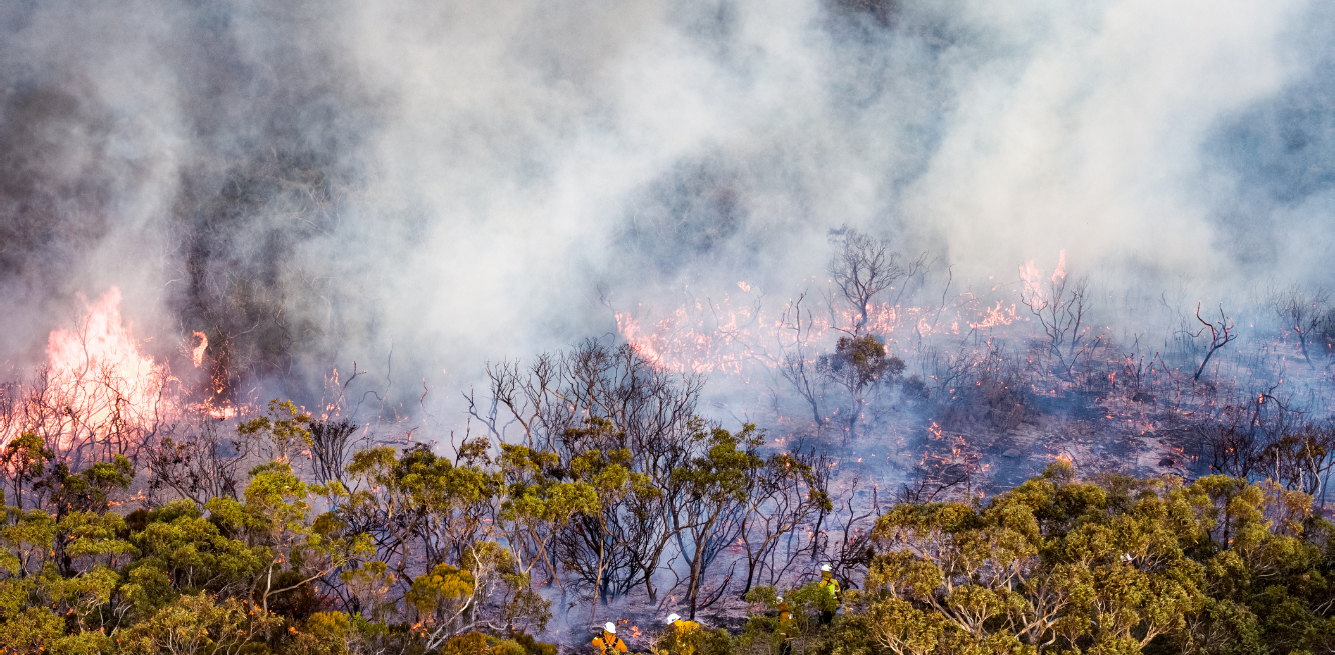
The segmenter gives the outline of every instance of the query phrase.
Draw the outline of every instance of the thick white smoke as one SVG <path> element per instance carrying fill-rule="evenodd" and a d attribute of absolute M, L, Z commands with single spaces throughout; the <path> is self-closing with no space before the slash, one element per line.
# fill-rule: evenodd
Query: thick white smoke
<path fill-rule="evenodd" d="M 846 224 L 939 255 L 963 278 L 1013 277 L 1016 263 L 1065 251 L 1075 265 L 1144 279 L 1312 278 L 1330 252 L 1330 175 L 1307 175 L 1301 185 L 1285 182 L 1296 171 L 1331 170 L 1328 82 L 1330 11 L 1308 2 L 840 2 L 836 0 L 481 2 L 368 2 L 242 2 L 219 5 L 71 2 L 13 3 L 0 10 L 0 73 L 4 75 L 3 152 L 2 355 L 16 364 L 32 363 L 50 330 L 78 306 L 74 296 L 121 286 L 138 332 L 167 344 L 195 329 L 228 335 L 257 373 L 300 395 L 323 370 L 352 361 L 386 379 L 392 343 L 396 390 L 405 398 L 420 396 L 421 378 L 444 391 L 473 379 L 482 361 L 551 348 L 613 328 L 604 298 L 619 308 L 659 301 L 688 285 L 705 293 L 744 281 L 783 297 L 825 270 L 828 231 Z"/>

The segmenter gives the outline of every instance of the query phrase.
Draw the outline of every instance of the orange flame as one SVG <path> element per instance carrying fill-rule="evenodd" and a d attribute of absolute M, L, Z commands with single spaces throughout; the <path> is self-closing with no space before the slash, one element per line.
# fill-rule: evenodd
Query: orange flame
<path fill-rule="evenodd" d="M 191 334 L 200 340 L 199 344 L 192 349 L 192 358 L 195 368 L 199 368 L 202 364 L 204 355 L 209 343 L 206 333 L 195 331 Z"/>
<path fill-rule="evenodd" d="M 62 450 L 97 444 L 110 448 L 110 440 L 132 439 L 141 428 L 155 423 L 170 403 L 165 388 L 172 379 L 166 366 L 141 353 L 120 313 L 121 292 L 112 286 L 100 299 L 86 303 L 88 315 L 76 328 L 61 328 L 50 332 L 46 352 L 50 363 L 44 377 L 25 400 L 25 421 L 10 426 L 0 437 L 0 443 L 6 442 L 21 432 L 32 431 L 42 436 L 49 446 Z"/>
<path fill-rule="evenodd" d="M 100 411 L 110 411 L 109 405 L 123 403 L 135 408 L 145 408 L 156 403 L 167 377 L 165 366 L 157 365 L 150 356 L 142 355 L 128 327 L 124 325 L 120 312 L 121 292 L 114 286 L 98 300 L 87 305 L 89 313 L 81 331 L 59 328 L 49 335 L 47 351 L 52 379 L 66 386 L 66 390 L 95 405 L 108 405 Z"/>

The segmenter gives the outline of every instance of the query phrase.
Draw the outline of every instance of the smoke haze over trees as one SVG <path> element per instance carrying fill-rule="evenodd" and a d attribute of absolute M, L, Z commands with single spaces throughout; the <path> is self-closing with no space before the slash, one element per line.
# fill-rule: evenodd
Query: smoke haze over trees
<path fill-rule="evenodd" d="M 714 295 L 740 281 L 783 295 L 823 268 L 827 232 L 844 224 L 941 258 L 961 281 L 1008 275 L 1016 263 L 1063 249 L 1107 286 L 1171 286 L 1183 277 L 1193 294 L 1216 293 L 1260 276 L 1306 283 L 1329 254 L 1331 9 L 1320 3 L 1136 4 L 853 2 L 512 3 L 484 8 L 467 3 L 143 3 L 17 2 L 0 9 L 0 155 L 4 172 L 0 198 L 0 292 L 7 307 L 1 348 L 8 362 L 37 363 L 46 334 L 112 283 L 125 291 L 127 316 L 164 346 L 201 330 L 234 383 L 257 378 L 308 395 L 332 362 L 371 364 L 382 378 L 399 371 L 403 398 L 422 376 L 432 385 L 476 381 L 481 360 L 564 345 L 609 328 L 604 298 L 624 309 L 691 290 Z"/>
<path fill-rule="evenodd" d="M 547 641 L 586 645 L 585 628 L 619 616 L 637 648 L 665 650 L 648 622 L 671 610 L 712 624 L 692 637 L 694 654 L 779 653 L 784 645 L 811 652 L 1254 652 L 1329 649 L 1335 634 L 1330 481 L 1335 469 L 1335 204 L 1335 8 L 1308 0 L 1155 3 L 1134 1 L 674 0 L 553 2 L 36 2 L 0 4 L 0 363 L 0 506 L 0 651 L 430 652 L 553 655 Z M 847 586 L 842 616 L 815 582 L 822 562 Z"/>

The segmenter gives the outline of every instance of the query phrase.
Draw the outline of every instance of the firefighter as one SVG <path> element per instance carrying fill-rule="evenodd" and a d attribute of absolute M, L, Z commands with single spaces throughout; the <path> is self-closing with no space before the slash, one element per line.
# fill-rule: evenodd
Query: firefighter
<path fill-rule="evenodd" d="M 778 624 L 778 633 L 782 639 L 780 651 L 780 655 L 790 655 L 792 651 L 790 640 L 792 635 L 791 609 L 789 605 L 782 596 L 777 596 Z"/>
<path fill-rule="evenodd" d="M 666 627 L 663 635 L 660 639 L 669 654 L 674 655 L 694 655 L 698 639 L 697 634 L 701 628 L 698 622 L 682 619 L 677 613 L 672 613 L 665 620 Z"/>
<path fill-rule="evenodd" d="M 609 621 L 603 626 L 603 630 L 601 636 L 593 639 L 592 644 L 598 651 L 599 655 L 614 655 L 627 652 L 627 645 L 616 634 L 616 627 L 614 623 Z"/>
<path fill-rule="evenodd" d="M 827 610 L 823 608 L 821 612 L 821 624 L 826 626 L 830 624 L 835 614 L 841 606 L 842 602 L 842 594 L 839 582 L 833 577 L 832 568 L 828 563 L 821 566 L 821 579 L 819 583 L 829 596 L 831 603 L 826 607 L 832 607 Z"/>

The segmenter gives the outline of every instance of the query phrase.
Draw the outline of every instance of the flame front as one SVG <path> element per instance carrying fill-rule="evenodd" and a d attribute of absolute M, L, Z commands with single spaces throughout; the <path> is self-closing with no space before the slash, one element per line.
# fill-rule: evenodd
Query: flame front
<path fill-rule="evenodd" d="M 87 420 L 98 421 L 108 418 L 112 413 L 129 411 L 137 415 L 154 408 L 160 400 L 168 374 L 165 366 L 156 364 L 152 358 L 142 354 L 120 314 L 121 292 L 114 286 L 97 301 L 88 305 L 88 316 L 81 330 L 57 329 L 49 335 L 47 353 L 50 363 L 50 378 L 73 402 L 72 407 L 80 407 L 91 413 L 86 416 Z"/>
<path fill-rule="evenodd" d="M 170 400 L 165 388 L 172 379 L 167 368 L 141 352 L 128 327 L 124 325 L 120 312 L 121 292 L 112 286 L 100 299 L 87 304 L 88 315 L 76 329 L 62 328 L 50 333 L 46 350 L 49 361 L 46 371 L 19 400 L 21 409 L 0 431 L 0 442 L 6 442 L 23 432 L 34 432 L 59 453 L 73 456 L 75 465 L 86 456 L 96 457 L 96 453 L 122 453 L 134 443 L 142 443 L 144 432 L 157 423 Z"/>

